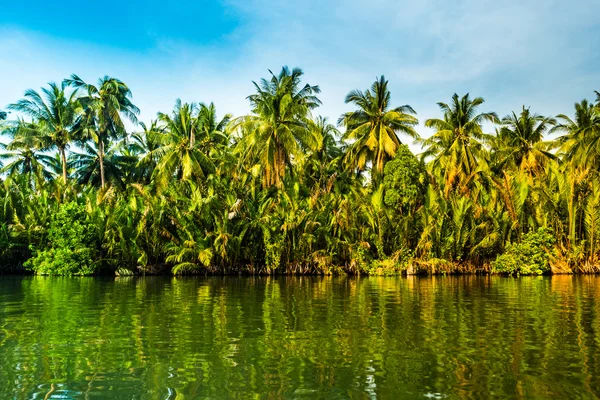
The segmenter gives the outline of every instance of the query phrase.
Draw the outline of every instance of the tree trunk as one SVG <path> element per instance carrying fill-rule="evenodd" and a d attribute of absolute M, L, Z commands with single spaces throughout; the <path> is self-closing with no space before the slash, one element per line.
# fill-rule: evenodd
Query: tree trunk
<path fill-rule="evenodd" d="M 64 147 L 59 149 L 61 158 L 62 166 L 62 168 L 63 180 L 66 185 L 67 181 L 67 172 L 65 148 Z"/>
<path fill-rule="evenodd" d="M 101 183 L 101 188 L 104 189 L 105 187 L 104 163 L 104 153 L 103 149 L 104 145 L 102 140 L 99 140 L 98 146 L 99 154 L 100 171 Z"/>

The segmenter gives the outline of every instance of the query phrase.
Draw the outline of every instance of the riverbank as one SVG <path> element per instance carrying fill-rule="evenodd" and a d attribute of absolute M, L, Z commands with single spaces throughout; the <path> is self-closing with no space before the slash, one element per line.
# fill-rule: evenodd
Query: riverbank
<path fill-rule="evenodd" d="M 119 268 L 115 270 L 101 269 L 93 274 L 69 274 L 72 275 L 103 276 L 237 276 L 369 276 L 397 276 L 480 275 L 525 275 L 589 275 L 600 274 L 600 264 L 587 262 L 575 265 L 567 260 L 560 260 L 556 259 L 549 263 L 549 268 L 541 273 L 508 273 L 494 270 L 491 263 L 476 265 L 472 263 L 460 263 L 440 259 L 426 260 L 414 260 L 407 261 L 404 265 L 397 265 L 387 262 L 375 262 L 369 268 L 358 269 L 356 265 L 351 267 L 337 266 L 292 266 L 271 270 L 265 267 L 256 267 L 229 269 L 225 268 L 206 268 L 174 273 L 172 265 L 165 264 L 154 266 L 139 267 L 135 269 Z M 6 266 L 0 270 L 0 275 L 36 275 L 36 273 L 21 266 L 10 268 Z M 37 275 L 45 276 L 58 274 L 50 274 L 38 273 Z"/>

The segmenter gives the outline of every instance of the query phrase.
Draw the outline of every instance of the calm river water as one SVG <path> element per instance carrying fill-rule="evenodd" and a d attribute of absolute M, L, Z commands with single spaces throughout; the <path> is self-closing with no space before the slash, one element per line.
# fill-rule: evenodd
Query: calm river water
<path fill-rule="evenodd" d="M 324 398 L 438 399 L 469 398 L 597 398 L 600 394 L 600 277 L 562 276 L 535 278 L 467 277 L 390 278 L 299 277 L 289 278 L 220 277 L 208 278 L 82 278 L 0 277 L 0 399 L 67 399 Z"/>

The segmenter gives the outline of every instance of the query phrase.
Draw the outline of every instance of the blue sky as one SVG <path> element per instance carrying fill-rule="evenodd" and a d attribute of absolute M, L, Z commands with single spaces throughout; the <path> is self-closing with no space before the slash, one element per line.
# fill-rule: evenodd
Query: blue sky
<path fill-rule="evenodd" d="M 93 83 L 99 76 L 110 75 L 124 80 L 132 89 L 135 103 L 142 109 L 142 119 L 147 121 L 159 111 L 169 111 L 178 96 L 185 101 L 214 101 L 219 111 L 239 115 L 248 112 L 247 96 L 253 89 L 251 81 L 268 76 L 268 68 L 277 71 L 284 65 L 302 67 L 308 83 L 321 85 L 323 105 L 319 112 L 334 121 L 348 108 L 342 100 L 350 89 L 365 89 L 382 73 L 389 79 L 394 104 L 412 104 L 422 121 L 439 115 L 435 102 L 448 100 L 455 91 L 486 98 L 482 111 L 496 110 L 501 116 L 524 105 L 544 114 L 571 113 L 574 101 L 593 97 L 593 90 L 600 90 L 600 22 L 600 0 L 563 1 L 537 0 L 501 1 L 497 0 L 417 1 L 392 0 L 346 1 L 318 0 L 291 1 L 243 0 L 204 1 L 112 0 L 99 2 L 30 0 L 3 4 L 0 15 L 0 108 L 18 99 L 28 87 L 36 89 L 50 81 L 60 81 L 74 72 Z M 432 133 L 420 126 L 423 137 Z"/>

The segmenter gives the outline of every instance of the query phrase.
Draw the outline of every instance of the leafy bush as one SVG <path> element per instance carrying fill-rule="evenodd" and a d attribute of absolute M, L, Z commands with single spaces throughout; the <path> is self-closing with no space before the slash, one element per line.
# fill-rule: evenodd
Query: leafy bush
<path fill-rule="evenodd" d="M 26 267 L 41 275 L 90 275 L 96 271 L 98 254 L 96 243 L 96 238 L 94 226 L 85 210 L 84 206 L 72 202 L 61 205 L 59 211 L 52 217 L 48 234 L 48 246 L 44 249 L 33 249 L 34 256 L 25 263 Z"/>
<path fill-rule="evenodd" d="M 424 182 L 426 176 L 424 166 L 414 155 L 406 145 L 401 145 L 398 149 L 394 158 L 385 165 L 384 172 L 384 183 L 386 188 L 384 201 L 387 206 L 402 210 L 403 213 L 407 213 L 423 198 L 425 186 Z"/>
<path fill-rule="evenodd" d="M 364 269 L 369 275 L 376 276 L 386 276 L 397 275 L 405 273 L 409 267 L 409 263 L 413 256 L 413 252 L 408 249 L 398 249 L 392 256 L 379 260 L 372 260 L 368 266 Z"/>
<path fill-rule="evenodd" d="M 549 259 L 555 255 L 555 248 L 554 250 L 555 239 L 549 230 L 545 228 L 541 228 L 536 232 L 530 232 L 524 235 L 523 239 L 520 243 L 512 244 L 508 244 L 504 253 L 498 256 L 492 264 L 492 271 L 496 273 L 531 275 L 540 275 L 550 271 Z"/>

